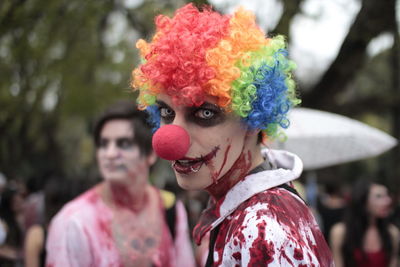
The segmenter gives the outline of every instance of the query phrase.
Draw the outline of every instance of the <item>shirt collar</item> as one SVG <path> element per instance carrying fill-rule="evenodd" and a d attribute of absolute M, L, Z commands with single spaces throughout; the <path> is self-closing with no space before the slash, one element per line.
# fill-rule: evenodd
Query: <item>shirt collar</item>
<path fill-rule="evenodd" d="M 194 229 L 193 232 L 194 239 L 197 244 L 200 244 L 203 236 L 217 226 L 241 204 L 253 196 L 263 191 L 294 180 L 300 176 L 303 166 L 302 162 L 298 156 L 286 151 L 263 149 L 262 152 L 263 156 L 269 160 L 273 166 L 276 166 L 276 169 L 268 170 L 264 170 L 254 173 L 254 170 L 242 180 L 229 190 L 225 196 L 216 201 L 210 200 L 209 204 L 206 210 L 203 211 L 200 217 L 199 222 Z"/>

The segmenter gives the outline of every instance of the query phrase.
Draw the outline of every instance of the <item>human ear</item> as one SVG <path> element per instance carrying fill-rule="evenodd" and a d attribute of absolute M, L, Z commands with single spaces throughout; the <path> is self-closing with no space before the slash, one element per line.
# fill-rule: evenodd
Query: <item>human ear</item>
<path fill-rule="evenodd" d="M 147 162 L 148 166 L 152 166 L 156 161 L 157 160 L 157 156 L 154 151 L 150 151 L 152 152 L 147 156 Z"/>
<path fill-rule="evenodd" d="M 258 136 L 258 135 L 260 131 L 259 129 L 247 129 L 246 134 L 246 136 L 250 137 L 253 136 Z"/>

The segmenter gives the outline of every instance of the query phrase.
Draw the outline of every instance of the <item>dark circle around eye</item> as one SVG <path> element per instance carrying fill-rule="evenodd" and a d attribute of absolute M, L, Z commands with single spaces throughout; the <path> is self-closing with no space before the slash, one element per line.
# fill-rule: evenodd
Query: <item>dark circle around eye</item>
<path fill-rule="evenodd" d="M 214 114 L 214 112 L 209 110 L 202 110 L 200 113 L 200 117 L 207 119 L 212 117 Z"/>
<path fill-rule="evenodd" d="M 161 116 L 169 116 L 173 114 L 173 111 L 171 109 L 167 108 L 162 108 L 161 111 Z"/>

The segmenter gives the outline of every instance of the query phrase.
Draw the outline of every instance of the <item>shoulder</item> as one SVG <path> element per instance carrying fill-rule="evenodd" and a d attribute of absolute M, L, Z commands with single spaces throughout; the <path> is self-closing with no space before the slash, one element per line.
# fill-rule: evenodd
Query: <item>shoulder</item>
<path fill-rule="evenodd" d="M 275 188 L 260 193 L 254 196 L 245 202 L 229 216 L 229 223 L 233 231 L 242 232 L 238 230 L 244 229 L 247 237 L 253 233 L 259 234 L 261 229 L 268 236 L 277 242 L 285 242 L 292 232 L 296 232 L 311 233 L 319 229 L 311 212 L 301 199 L 292 193 L 284 189 L 279 188 Z M 298 236 L 295 238 L 302 238 L 302 236 Z"/>
<path fill-rule="evenodd" d="M 95 216 L 95 212 L 91 209 L 87 207 L 83 207 L 80 205 L 80 201 L 73 200 L 64 207 L 50 222 L 46 239 L 46 247 L 49 254 L 53 257 L 54 255 L 59 256 L 58 251 L 62 251 L 62 253 L 66 253 L 68 246 L 79 248 L 85 247 L 89 236 L 95 236 L 94 233 L 96 231 Z M 82 208 L 79 211 L 78 208 Z M 63 254 L 63 257 L 67 257 Z"/>
<path fill-rule="evenodd" d="M 344 239 L 346 232 L 346 227 L 344 223 L 342 222 L 335 224 L 331 229 L 329 234 L 330 236 L 331 245 L 336 247 L 337 246 L 341 246 L 342 243 Z"/>
<path fill-rule="evenodd" d="M 94 188 L 92 188 L 78 196 L 72 200 L 66 203 L 63 207 L 57 214 L 57 216 L 60 216 L 60 214 L 66 214 L 71 215 L 75 214 L 84 213 L 88 211 L 88 209 L 91 209 L 95 207 L 100 200 L 99 194 L 97 192 Z"/>
<path fill-rule="evenodd" d="M 399 240 L 400 236 L 400 232 L 398 228 L 394 225 L 393 224 L 389 224 L 388 228 L 389 232 L 393 239 L 398 240 Z"/>
<path fill-rule="evenodd" d="M 71 227 L 76 228 L 82 224 L 88 225 L 95 218 L 96 214 L 104 211 L 98 211 L 100 199 L 98 195 L 94 189 L 90 189 L 74 199 L 66 203 L 56 215 L 52 219 L 50 223 L 49 234 L 55 230 L 53 229 L 64 229 L 64 231 L 71 228 Z"/>
<path fill-rule="evenodd" d="M 29 236 L 34 238 L 38 238 L 40 239 L 44 237 L 44 230 L 43 226 L 39 225 L 34 225 L 30 227 L 27 232 L 27 236 L 29 237 Z"/>
<path fill-rule="evenodd" d="M 285 189 L 281 188 L 272 188 L 255 195 L 243 203 L 239 206 L 239 210 L 245 207 L 247 211 L 252 212 L 256 212 L 259 216 L 280 218 L 284 217 L 289 220 L 297 220 L 298 217 L 301 217 L 302 219 L 313 220 L 313 217 L 309 209 L 302 199 L 298 196 L 291 192 Z"/>
<path fill-rule="evenodd" d="M 263 196 L 268 200 L 272 201 L 285 202 L 287 201 L 300 203 L 302 206 L 306 206 L 304 202 L 299 196 L 285 188 L 279 187 L 274 187 L 257 194 Z"/>
<path fill-rule="evenodd" d="M 221 230 L 228 235 L 224 238 L 227 242 L 224 249 L 227 255 L 231 255 L 227 261 L 238 262 L 240 257 L 242 265 L 256 266 L 259 257 L 263 257 L 261 262 L 268 262 L 274 265 L 302 265 L 307 266 L 320 264 L 323 266 L 329 266 L 331 259 L 331 255 L 321 232 L 306 205 L 289 192 L 278 189 L 274 191 L 263 194 L 251 199 L 242 210 L 238 210 L 226 219 L 229 219 L 221 226 Z M 292 204 L 285 201 L 286 197 L 294 199 Z M 293 202 L 297 204 L 292 208 Z M 300 209 L 296 208 L 299 204 Z"/>
<path fill-rule="evenodd" d="M 43 247 L 45 239 L 44 228 L 40 225 L 32 225 L 28 230 L 26 234 L 26 239 L 25 243 L 27 248 L 34 247 L 39 248 Z"/>
<path fill-rule="evenodd" d="M 331 230 L 332 234 L 335 235 L 343 236 L 345 234 L 346 228 L 345 224 L 342 222 L 334 224 Z"/>

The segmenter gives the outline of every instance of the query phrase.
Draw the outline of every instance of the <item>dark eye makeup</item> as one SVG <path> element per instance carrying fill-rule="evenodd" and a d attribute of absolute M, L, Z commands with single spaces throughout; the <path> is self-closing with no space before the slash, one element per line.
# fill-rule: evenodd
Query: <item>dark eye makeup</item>
<path fill-rule="evenodd" d="M 99 148 L 103 148 L 107 147 L 108 143 L 108 139 L 101 138 L 99 141 L 98 146 Z"/>
<path fill-rule="evenodd" d="M 157 101 L 158 108 L 160 113 L 161 120 L 165 123 L 167 124 L 172 123 L 175 116 L 175 113 L 172 108 L 171 108 L 165 103 L 161 101 Z"/>
<path fill-rule="evenodd" d="M 116 139 L 116 146 L 121 149 L 129 149 L 133 146 L 135 142 L 134 142 L 133 138 L 123 137 L 121 138 Z M 106 148 L 109 146 L 110 142 L 110 140 L 105 138 L 101 139 L 98 145 L 99 148 Z"/>
<path fill-rule="evenodd" d="M 225 121 L 226 117 L 225 111 L 216 105 L 206 102 L 201 105 L 202 106 L 196 107 L 190 107 L 186 108 L 185 113 L 185 117 L 188 122 L 194 123 L 200 126 L 205 127 L 209 127 L 214 126 Z M 175 113 L 174 110 L 162 101 L 156 101 L 160 112 L 161 120 L 166 124 L 172 123 L 175 117 Z"/>
<path fill-rule="evenodd" d="M 131 138 L 118 138 L 116 141 L 117 148 L 118 147 L 122 149 L 127 149 L 131 148 L 134 144 L 134 140 Z"/>
<path fill-rule="evenodd" d="M 189 108 L 190 112 L 188 112 L 188 116 L 187 117 L 188 121 L 192 121 L 197 124 L 204 127 L 209 127 L 217 125 L 225 121 L 226 117 L 225 113 L 221 108 L 216 105 L 206 102 L 199 107 L 191 107 Z"/>

